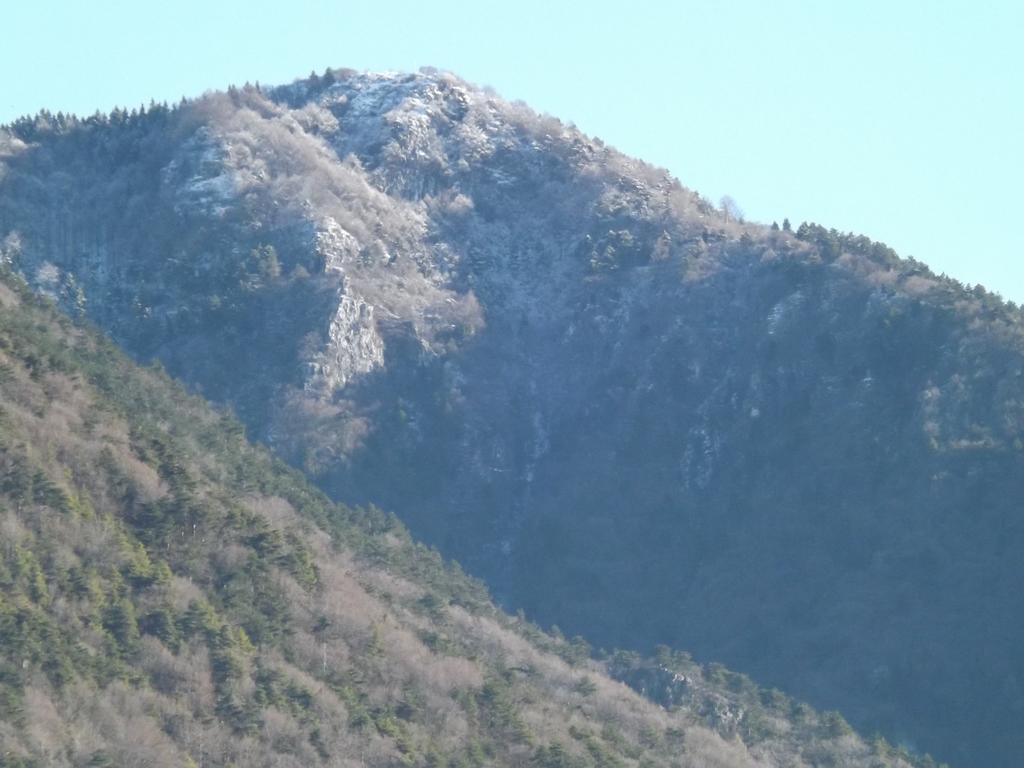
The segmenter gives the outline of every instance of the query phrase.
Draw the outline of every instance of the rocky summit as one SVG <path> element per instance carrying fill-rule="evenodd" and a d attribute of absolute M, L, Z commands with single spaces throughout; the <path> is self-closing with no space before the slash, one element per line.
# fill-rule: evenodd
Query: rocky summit
<path fill-rule="evenodd" d="M 824 707 L 841 709 L 854 725 L 960 765 L 1012 766 L 1024 749 L 1018 722 L 1024 707 L 1022 560 L 1024 541 L 1024 327 L 1019 310 L 980 288 L 967 288 L 869 239 L 807 223 L 772 227 L 744 222 L 733 205 L 716 207 L 664 171 L 630 158 L 562 122 L 444 73 L 376 74 L 332 70 L 279 88 L 244 86 L 193 100 L 83 119 L 46 113 L 17 121 L 0 132 L 0 258 L 70 313 L 86 316 L 141 360 L 155 359 L 194 390 L 235 410 L 250 432 L 339 500 L 392 510 L 420 537 L 485 580 L 504 606 L 601 646 L 647 651 L 659 643 L 687 649 Z"/>

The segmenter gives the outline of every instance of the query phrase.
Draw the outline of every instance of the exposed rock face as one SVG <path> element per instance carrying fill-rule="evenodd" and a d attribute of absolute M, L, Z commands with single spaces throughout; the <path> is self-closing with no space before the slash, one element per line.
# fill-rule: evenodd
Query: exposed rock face
<path fill-rule="evenodd" d="M 399 513 L 415 532 L 487 579 L 502 601 L 601 645 L 686 647 L 849 716 L 850 720 L 967 764 L 1011 765 L 1024 746 L 1015 723 L 1024 707 L 1021 611 L 1024 387 L 1020 317 L 983 292 L 969 292 L 861 238 L 838 241 L 812 229 L 797 237 L 730 222 L 663 172 L 623 156 L 569 127 L 437 72 L 417 75 L 338 74 L 261 93 L 250 90 L 208 96 L 178 109 L 76 124 L 18 124 L 0 142 L 0 255 L 69 307 L 79 307 L 141 358 L 155 357 L 206 394 L 234 406 L 254 432 L 344 500 L 374 502 Z"/>

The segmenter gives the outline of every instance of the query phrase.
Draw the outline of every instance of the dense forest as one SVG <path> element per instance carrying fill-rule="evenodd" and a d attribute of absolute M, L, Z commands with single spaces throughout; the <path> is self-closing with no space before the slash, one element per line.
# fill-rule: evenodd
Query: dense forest
<path fill-rule="evenodd" d="M 495 609 L 482 585 L 411 538 L 395 518 L 374 508 L 350 508 L 332 503 L 296 472 L 245 440 L 241 424 L 176 386 L 159 367 L 137 368 L 107 340 L 58 313 L 6 270 L 0 278 L 0 766 L 40 766 L 268 765 L 568 766 L 923 765 L 877 739 L 868 745 L 835 713 L 823 714 L 717 666 L 705 668 L 666 648 L 656 660 L 621 652 L 597 660 L 583 639 L 566 640 Z M 613 674 L 662 699 L 661 707 L 609 677 Z"/>

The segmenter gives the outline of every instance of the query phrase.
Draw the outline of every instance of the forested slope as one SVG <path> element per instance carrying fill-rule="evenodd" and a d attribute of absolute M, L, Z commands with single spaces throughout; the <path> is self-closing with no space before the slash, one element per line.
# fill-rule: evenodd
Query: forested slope
<path fill-rule="evenodd" d="M 392 517 L 374 509 L 352 509 L 331 503 L 297 473 L 246 442 L 239 424 L 176 386 L 160 370 L 135 367 L 108 341 L 61 316 L 5 270 L 0 277 L 0 766 L 120 766 L 503 765 L 584 766 L 909 765 L 881 741 L 866 746 L 835 713 L 824 716 L 717 667 L 706 672 L 679 655 L 648 663 L 624 653 L 607 662 L 591 661 L 585 644 L 552 637 L 495 609 L 482 586 L 411 538 Z M 664 710 L 606 675 L 609 666 L 639 686 L 656 686 L 673 711 Z"/>

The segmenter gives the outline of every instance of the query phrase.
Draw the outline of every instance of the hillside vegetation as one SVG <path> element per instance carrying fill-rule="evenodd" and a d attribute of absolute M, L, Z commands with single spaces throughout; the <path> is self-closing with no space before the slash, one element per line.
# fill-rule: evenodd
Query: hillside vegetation
<path fill-rule="evenodd" d="M 723 766 L 786 765 L 902 766 L 911 764 L 882 742 L 866 745 L 836 714 L 822 715 L 719 668 L 705 672 L 683 656 L 668 654 L 655 664 L 623 653 L 606 663 L 591 660 L 585 643 L 554 638 L 495 609 L 482 586 L 412 539 L 392 517 L 374 509 L 352 509 L 331 503 L 297 474 L 244 440 L 240 426 L 172 383 L 159 369 L 137 369 L 107 341 L 60 316 L 6 272 L 0 284 L 0 766 L 285 766 L 340 765 Z M 607 665 L 674 698 L 666 711 L 606 676 Z M 687 671 L 689 678 L 666 673 L 670 666 Z"/>

